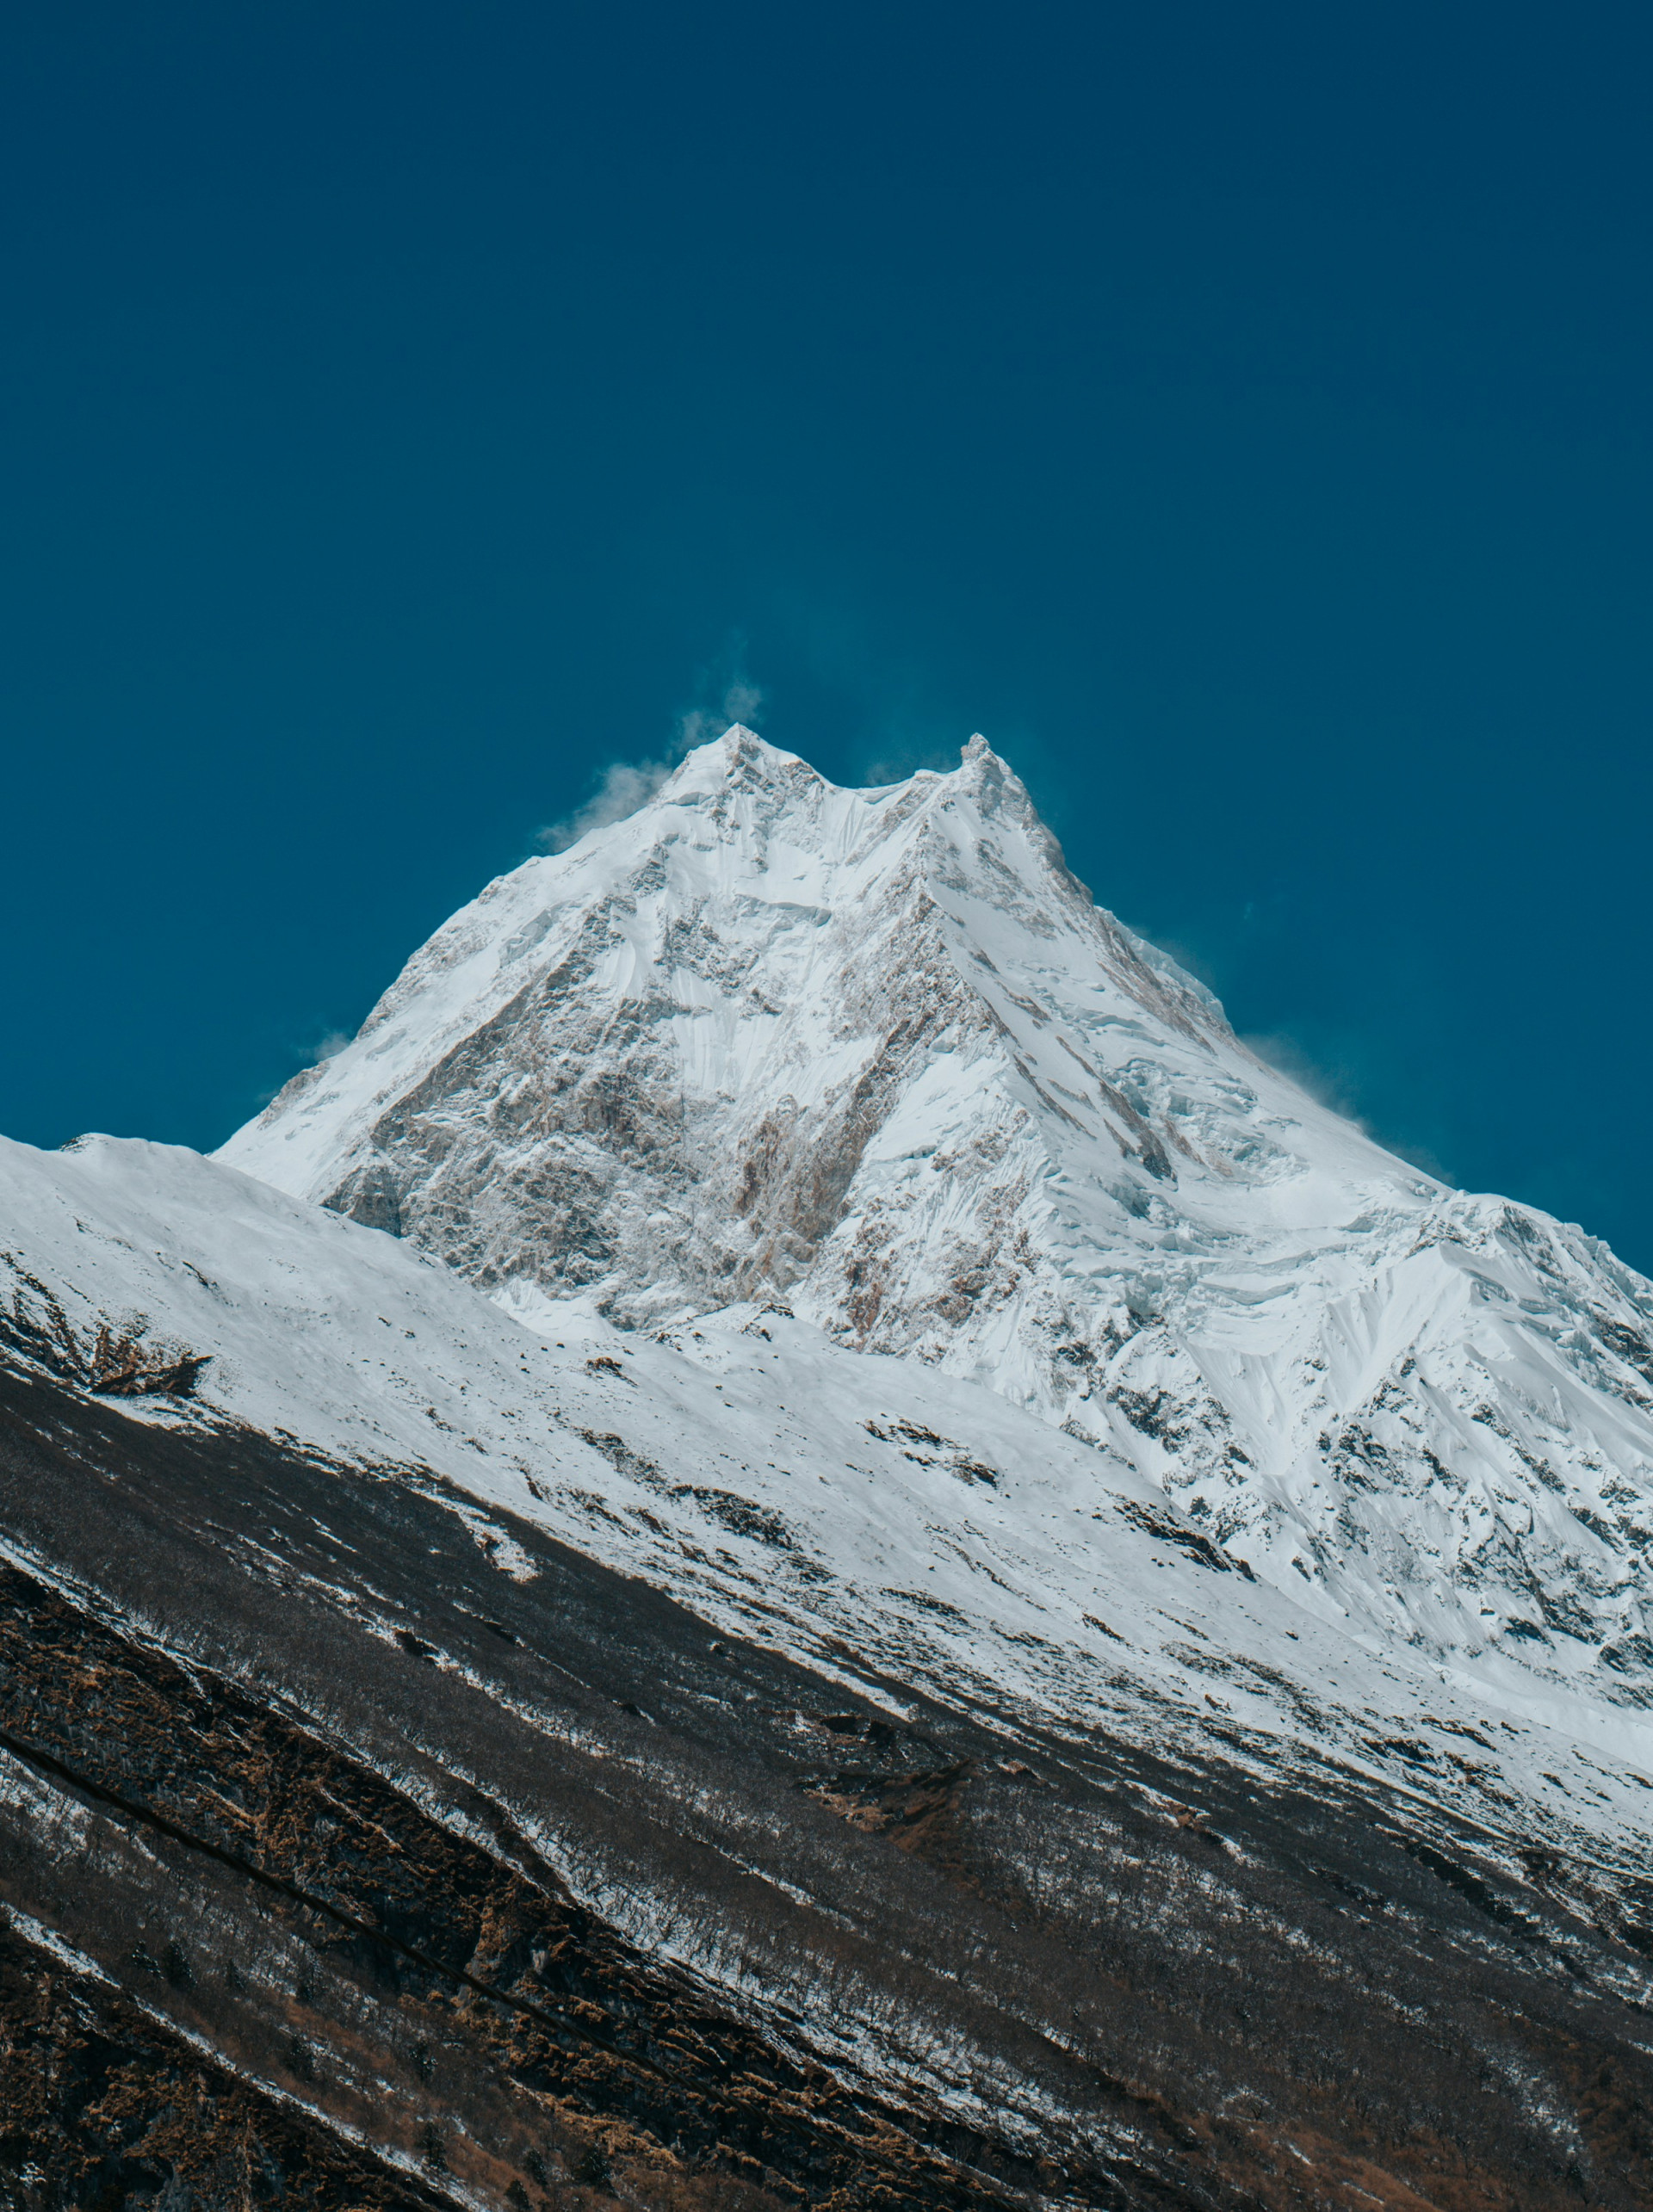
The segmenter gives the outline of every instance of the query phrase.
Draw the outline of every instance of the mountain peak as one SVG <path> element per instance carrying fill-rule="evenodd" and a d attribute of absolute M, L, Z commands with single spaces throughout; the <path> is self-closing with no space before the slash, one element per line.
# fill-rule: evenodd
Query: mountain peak
<path fill-rule="evenodd" d="M 724 787 L 788 788 L 802 782 L 819 783 L 823 780 L 798 756 L 773 745 L 748 726 L 734 722 L 718 736 L 690 750 L 662 788 L 659 796 L 667 801 Z"/>
<path fill-rule="evenodd" d="M 802 765 L 799 757 L 774 745 L 748 726 L 737 722 L 730 725 L 720 736 L 695 751 L 713 756 L 731 768 L 737 766 L 770 774 L 793 765 Z"/>
<path fill-rule="evenodd" d="M 1028 820 L 1037 825 L 1040 835 L 1049 841 L 1054 852 L 1056 843 L 1037 814 L 1025 787 L 1007 762 L 991 747 L 981 733 L 974 734 L 961 750 L 961 765 L 953 776 L 984 806 L 994 809 L 1008 798 Z"/>

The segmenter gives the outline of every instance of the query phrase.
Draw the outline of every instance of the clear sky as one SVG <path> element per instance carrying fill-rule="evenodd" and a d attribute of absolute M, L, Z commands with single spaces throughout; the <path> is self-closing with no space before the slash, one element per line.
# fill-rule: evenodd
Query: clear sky
<path fill-rule="evenodd" d="M 1246 1032 L 1454 1183 L 1505 1190 L 1582 1222 L 1653 1270 L 1648 967 L 1653 17 L 1644 6 L 1214 4 L 571 5 L 379 0 L 56 4 L 9 12 L 0 49 L 3 978 L 0 1129 L 46 1145 L 92 1128 L 213 1146 L 334 1032 L 351 1030 L 413 945 L 623 760 L 658 760 L 734 689 L 762 695 L 746 718 L 841 782 L 944 763 L 977 728 L 1017 765 L 1098 898 L 1194 965 Z"/>

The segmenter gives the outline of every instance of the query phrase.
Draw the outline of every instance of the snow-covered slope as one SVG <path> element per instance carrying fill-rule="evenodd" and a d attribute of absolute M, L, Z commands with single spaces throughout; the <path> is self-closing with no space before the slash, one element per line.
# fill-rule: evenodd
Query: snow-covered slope
<path fill-rule="evenodd" d="M 1645 1547 L 1653 1540 L 1653 1289 L 1594 1240 L 1525 1207 L 1450 1192 L 1388 1154 L 1245 1050 L 1202 986 L 1092 904 L 1008 769 L 977 738 L 957 771 L 870 791 L 842 790 L 739 727 L 694 753 L 640 813 L 493 882 L 417 954 L 346 1050 L 298 1078 L 219 1156 L 278 1188 L 399 1235 L 509 1305 L 574 1296 L 625 1330 L 674 1328 L 741 1301 L 783 1299 L 830 1344 L 905 1357 L 914 1390 L 977 1383 L 1081 1443 L 1075 1467 L 1128 1465 L 1229 1552 L 1323 1622 L 1427 1658 L 1634 1708 L 1653 1701 Z"/>
<path fill-rule="evenodd" d="M 0 1140 L 0 1338 L 16 1357 L 168 1427 L 229 1433 L 243 1424 L 340 1466 L 418 1487 L 458 1513 L 501 1575 L 526 1572 L 505 1516 L 536 1524 L 581 1552 L 666 1588 L 712 1623 L 788 1651 L 849 1686 L 901 1685 L 1086 1742 L 1095 1734 L 1248 1764 L 1261 1776 L 1337 1770 L 1421 1810 L 1432 1801 L 1486 1833 L 1641 1875 L 1653 1788 L 1653 1723 L 1492 1653 L 1446 1665 L 1403 1644 L 1390 1647 L 1244 1575 L 1118 1453 L 1066 1435 L 997 1393 L 912 1360 L 854 1351 L 775 1307 L 745 1303 L 655 1334 L 620 1332 L 583 1299 L 556 1301 L 524 1285 L 498 1303 L 405 1246 L 181 1148 L 93 1137 L 55 1155 Z"/>

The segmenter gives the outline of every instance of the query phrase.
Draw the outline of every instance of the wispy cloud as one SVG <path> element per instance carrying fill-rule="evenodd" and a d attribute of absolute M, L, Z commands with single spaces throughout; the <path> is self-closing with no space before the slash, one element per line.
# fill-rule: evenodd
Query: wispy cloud
<path fill-rule="evenodd" d="M 744 664 L 744 640 L 734 639 L 715 668 L 703 671 L 697 686 L 703 701 L 680 716 L 676 737 L 678 751 L 684 753 L 721 735 L 733 723 L 755 726 L 765 703 L 765 691 L 748 676 Z"/>
<path fill-rule="evenodd" d="M 301 1072 L 322 1066 L 352 1042 L 352 1035 L 335 1028 L 328 1029 L 311 1041 L 293 1043 L 290 1047 L 291 1058 L 297 1065 L 297 1072 Z M 260 1112 L 275 1099 L 292 1078 L 288 1075 L 280 1083 L 251 1094 L 251 1102 Z"/>
<path fill-rule="evenodd" d="M 1358 1109 L 1352 1072 L 1347 1070 L 1332 1067 L 1312 1059 L 1295 1039 L 1283 1033 L 1246 1033 L 1239 1040 L 1256 1057 L 1285 1075 L 1316 1102 L 1361 1128 L 1364 1134 L 1371 1134 Z"/>
<path fill-rule="evenodd" d="M 1330 1066 L 1311 1058 L 1294 1038 L 1279 1033 L 1265 1035 L 1244 1034 L 1240 1041 L 1257 1057 L 1285 1075 L 1316 1101 L 1353 1124 L 1374 1142 L 1449 1189 L 1456 1187 L 1456 1179 L 1429 1146 L 1375 1128 L 1359 1107 L 1359 1073 L 1354 1067 Z"/>
<path fill-rule="evenodd" d="M 548 852 L 562 851 L 591 832 L 630 816 L 645 805 L 672 772 L 672 763 L 662 758 L 637 762 L 613 762 L 601 771 L 591 794 L 573 813 L 539 831 L 536 843 Z"/>
<path fill-rule="evenodd" d="M 591 832 L 631 816 L 648 802 L 686 752 L 721 735 L 734 723 L 752 725 L 762 710 L 765 694 L 745 670 L 743 640 L 736 637 L 715 666 L 701 671 L 696 686 L 703 702 L 679 715 L 671 744 L 662 756 L 640 761 L 611 761 L 597 774 L 589 796 L 569 814 L 540 830 L 535 841 L 542 850 L 561 852 Z"/>
<path fill-rule="evenodd" d="M 959 766 L 960 747 L 944 741 L 938 744 L 916 738 L 890 740 L 887 736 L 881 747 L 870 745 L 864 752 L 857 773 L 862 787 L 875 788 L 905 781 L 921 769 L 948 775 Z"/>

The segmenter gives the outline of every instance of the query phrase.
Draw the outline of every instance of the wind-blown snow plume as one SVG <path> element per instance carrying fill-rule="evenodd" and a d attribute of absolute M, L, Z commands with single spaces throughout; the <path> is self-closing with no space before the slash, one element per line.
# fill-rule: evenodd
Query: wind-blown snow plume
<path fill-rule="evenodd" d="M 572 813 L 540 831 L 536 842 L 550 853 L 560 853 L 591 833 L 635 813 L 648 801 L 671 773 L 670 763 L 659 760 L 610 763 L 600 774 L 592 794 Z"/>

